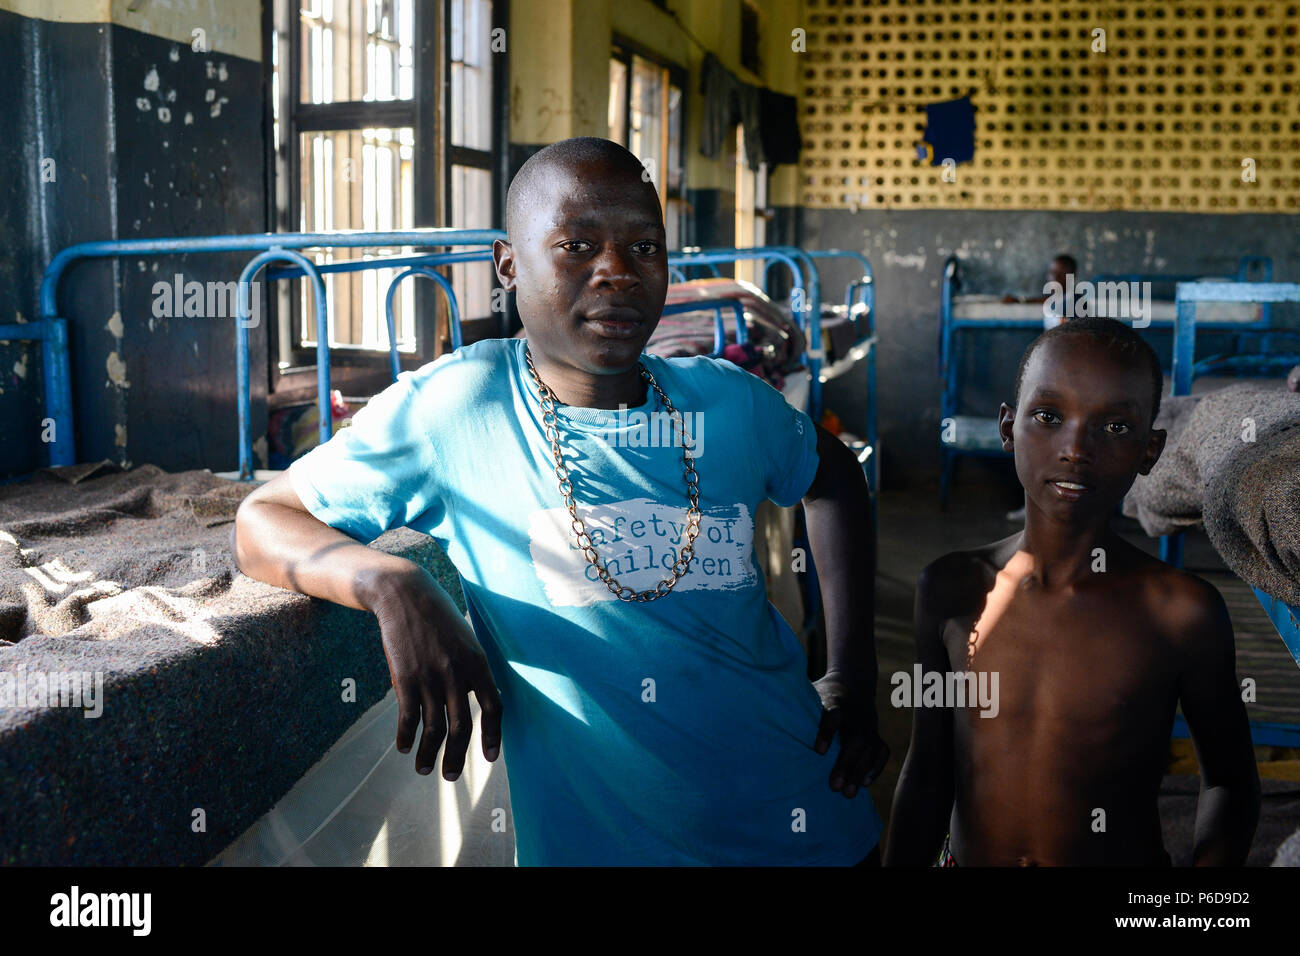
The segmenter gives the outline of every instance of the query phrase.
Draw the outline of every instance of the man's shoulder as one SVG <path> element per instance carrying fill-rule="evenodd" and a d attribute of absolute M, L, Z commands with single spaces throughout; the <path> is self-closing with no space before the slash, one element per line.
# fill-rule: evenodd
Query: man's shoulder
<path fill-rule="evenodd" d="M 703 355 L 664 357 L 646 353 L 642 359 L 652 370 L 655 365 L 672 369 L 676 375 L 690 378 L 739 383 L 748 378 L 758 378 L 726 359 Z"/>
<path fill-rule="evenodd" d="M 409 377 L 409 386 L 422 397 L 444 403 L 460 400 L 476 402 L 486 394 L 504 394 L 508 375 L 519 348 L 516 340 L 495 338 L 479 341 L 452 351 L 414 370 L 401 373 L 399 380 Z"/>
<path fill-rule="evenodd" d="M 720 402 L 751 402 L 758 389 L 773 387 L 762 378 L 725 359 L 706 356 L 658 357 L 648 353 L 643 359 L 647 368 L 659 378 L 664 378 L 663 371 L 682 387 L 692 390 L 707 404 L 716 404 Z"/>

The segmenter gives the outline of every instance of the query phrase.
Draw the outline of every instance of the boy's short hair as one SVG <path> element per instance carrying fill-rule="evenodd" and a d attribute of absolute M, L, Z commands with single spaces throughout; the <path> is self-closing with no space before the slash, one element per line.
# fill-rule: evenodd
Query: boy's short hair
<path fill-rule="evenodd" d="M 1068 254 L 1059 254 L 1054 257 L 1053 261 L 1060 262 L 1067 266 L 1067 271 L 1071 274 L 1077 274 L 1078 264 L 1074 257 Z"/>
<path fill-rule="evenodd" d="M 1155 421 L 1160 405 L 1164 385 L 1163 374 L 1157 355 L 1146 340 L 1128 325 L 1112 318 L 1082 317 L 1068 320 L 1042 333 L 1025 350 L 1018 369 L 1015 386 L 1015 402 L 1019 405 L 1022 382 L 1032 354 L 1044 343 L 1066 335 L 1083 335 L 1102 343 L 1109 349 L 1122 353 L 1128 360 L 1144 363 L 1150 372 L 1152 405 L 1151 424 Z"/>

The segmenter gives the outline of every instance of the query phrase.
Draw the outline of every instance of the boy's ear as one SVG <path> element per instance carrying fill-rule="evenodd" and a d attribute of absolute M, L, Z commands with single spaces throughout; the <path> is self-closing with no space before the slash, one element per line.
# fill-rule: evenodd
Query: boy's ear
<path fill-rule="evenodd" d="M 1167 431 L 1163 429 L 1152 429 L 1149 436 L 1147 448 L 1137 472 L 1142 475 L 1148 475 L 1161 456 L 1167 440 Z"/>
<path fill-rule="evenodd" d="M 1004 402 L 1000 407 L 998 419 L 998 429 L 1004 451 L 1009 452 L 1014 451 L 1013 431 L 1016 409 Z"/>
<path fill-rule="evenodd" d="M 506 292 L 515 291 L 516 265 L 513 249 L 510 243 L 502 240 L 495 240 L 493 244 L 493 259 L 498 278 Z"/>

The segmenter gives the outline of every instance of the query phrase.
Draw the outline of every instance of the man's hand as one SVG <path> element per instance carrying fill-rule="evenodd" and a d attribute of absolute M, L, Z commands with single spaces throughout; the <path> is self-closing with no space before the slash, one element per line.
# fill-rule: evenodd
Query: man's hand
<path fill-rule="evenodd" d="M 396 747 L 401 753 L 409 753 L 422 717 L 424 727 L 416 757 L 416 769 L 421 774 L 431 773 L 445 735 L 447 743 L 443 763 L 443 779 L 454 781 L 463 769 L 473 727 L 468 695 L 472 691 L 478 700 L 482 715 L 481 739 L 485 759 L 493 762 L 500 752 L 502 705 L 486 659 L 469 625 L 427 571 L 417 568 L 410 574 L 389 574 L 370 589 L 375 596 L 370 606 L 380 622 L 383 646 L 399 707 Z"/>
<path fill-rule="evenodd" d="M 813 684 L 821 698 L 823 711 L 815 747 L 819 754 L 825 754 L 829 749 L 837 731 L 841 740 L 840 754 L 831 772 L 829 782 L 830 788 L 850 799 L 876 779 L 888 761 L 889 748 L 879 736 L 873 689 L 863 687 L 839 674 L 829 673 Z"/>

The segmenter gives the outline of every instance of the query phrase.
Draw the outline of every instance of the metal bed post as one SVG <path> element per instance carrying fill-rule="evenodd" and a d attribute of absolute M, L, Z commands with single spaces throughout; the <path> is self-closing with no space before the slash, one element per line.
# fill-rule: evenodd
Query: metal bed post
<path fill-rule="evenodd" d="M 1197 302 L 1254 302 L 1261 303 L 1300 302 L 1300 283 L 1248 282 L 1190 282 L 1177 284 L 1173 368 L 1171 395 L 1188 395 L 1197 369 L 1194 359 L 1196 321 L 1195 308 Z M 1300 610 L 1252 586 L 1252 590 L 1295 661 L 1300 665 Z M 1300 747 L 1300 726 L 1271 722 L 1251 722 L 1252 738 L 1257 745 Z M 1161 538 L 1161 558 L 1181 567 L 1183 552 L 1183 532 Z M 1173 736 L 1183 738 L 1190 737 L 1184 718 L 1175 719 Z M 1290 365 L 1300 360 L 1300 355 L 1279 354 L 1271 357 L 1279 365 Z"/>
<path fill-rule="evenodd" d="M 1196 308 L 1198 302 L 1273 303 L 1287 301 L 1300 301 L 1300 284 L 1264 282 L 1179 282 L 1176 286 L 1176 306 L 1171 383 L 1171 396 L 1190 395 L 1192 383 L 1198 367 L 1195 362 Z M 1160 538 L 1160 556 L 1163 561 L 1182 567 L 1185 535 L 1182 531 Z M 1267 272 L 1271 276 L 1271 263 Z M 1286 361 L 1289 357 L 1279 356 Z"/>
<path fill-rule="evenodd" d="M 820 416 L 820 382 L 819 377 L 821 358 L 820 321 L 820 291 L 816 269 L 805 250 L 792 246 L 759 246 L 755 247 L 712 247 L 677 254 L 678 265 L 687 265 L 694 261 L 703 264 L 723 262 L 736 262 L 742 259 L 759 259 L 765 262 L 765 280 L 771 261 L 784 261 L 790 266 L 792 274 L 802 278 L 793 285 L 807 294 L 806 308 L 801 310 L 806 319 L 801 325 L 805 333 L 806 347 L 804 358 L 811 375 L 810 385 L 809 410 L 815 422 Z M 795 262 L 807 267 L 807 277 L 802 279 L 804 271 Z M 792 306 L 795 297 L 792 291 Z"/>
<path fill-rule="evenodd" d="M 945 262 L 941 285 L 938 360 L 941 389 L 940 414 L 941 439 L 940 508 L 947 509 L 952 476 L 955 469 L 957 453 L 948 443 L 942 440 L 942 433 L 947 421 L 956 419 L 957 368 L 951 360 L 954 333 L 953 329 L 952 300 L 954 289 L 958 281 L 959 263 L 955 256 L 949 256 Z"/>
<path fill-rule="evenodd" d="M 693 312 L 713 310 L 715 318 L 714 347 L 711 357 L 721 357 L 725 349 L 726 341 L 725 322 L 723 318 L 723 309 L 729 308 L 734 311 L 737 325 L 737 344 L 745 344 L 748 340 L 747 326 L 744 320 L 744 304 L 740 299 L 723 296 L 664 305 L 662 316 L 685 314 Z"/>
<path fill-rule="evenodd" d="M 321 409 L 319 440 L 323 445 L 332 435 L 332 406 L 328 400 L 331 392 L 330 383 L 328 310 L 324 281 L 314 265 L 303 255 L 295 251 L 273 248 L 257 255 L 247 263 L 239 278 L 236 330 L 237 372 L 237 401 L 239 434 L 240 480 L 252 480 L 254 472 L 252 455 L 249 327 L 250 309 L 249 295 L 251 279 L 263 266 L 272 261 L 285 261 L 295 263 L 309 275 L 313 285 L 313 296 L 316 318 L 318 395 L 324 399 Z"/>
<path fill-rule="evenodd" d="M 0 325 L 0 341 L 38 341 L 41 345 L 45 416 L 53 428 L 47 439 L 45 425 L 42 421 L 42 440 L 51 446 L 51 465 L 72 465 L 73 425 L 71 386 L 68 352 L 67 321 L 61 317 L 49 316 L 31 322 Z"/>
<path fill-rule="evenodd" d="M 390 282 L 385 298 L 385 314 L 390 343 L 390 369 L 395 383 L 400 373 L 400 365 L 396 337 L 393 309 L 395 294 L 401 281 L 410 276 L 420 276 L 433 280 L 442 290 L 447 298 L 452 347 L 454 351 L 462 347 L 463 337 L 457 301 L 450 283 L 447 279 L 428 265 L 417 265 L 404 270 Z"/>
<path fill-rule="evenodd" d="M 868 259 L 857 251 L 832 249 L 828 250 L 807 250 L 805 254 L 811 259 L 846 258 L 855 260 L 862 266 L 862 278 L 847 283 L 845 299 L 846 313 L 858 332 L 858 318 L 854 315 L 856 294 L 861 291 L 863 309 L 867 324 L 867 334 L 856 336 L 848 356 L 836 362 L 865 360 L 866 373 L 867 405 L 865 440 L 867 446 L 858 460 L 863 465 L 867 481 L 872 514 L 873 529 L 878 528 L 878 493 L 880 481 L 880 459 L 878 443 L 878 411 L 876 393 L 876 364 L 877 342 L 874 318 L 875 313 L 874 276 Z M 866 456 L 872 459 L 867 468 Z"/>
<path fill-rule="evenodd" d="M 69 267 L 83 259 L 144 255 L 239 252 L 260 252 L 321 247 L 446 246 L 488 245 L 507 238 L 503 230 L 426 228 L 413 230 L 381 232 L 289 233 L 240 234 L 205 237 L 93 241 L 68 246 L 56 254 L 44 271 L 40 289 L 40 320 L 29 325 L 0 326 L 0 335 L 42 339 L 46 387 L 46 414 L 54 420 L 55 430 L 50 446 L 50 464 L 66 465 L 75 463 L 75 422 L 72 405 L 66 320 L 58 315 L 57 294 L 60 280 Z M 328 390 L 318 397 L 323 428 L 330 424 Z M 269 281 L 284 277 L 280 269 L 267 271 Z M 293 273 L 299 277 L 308 273 L 295 263 Z M 367 268 L 365 261 L 339 264 Z M 315 267 L 318 274 L 327 271 L 327 266 Z"/>

